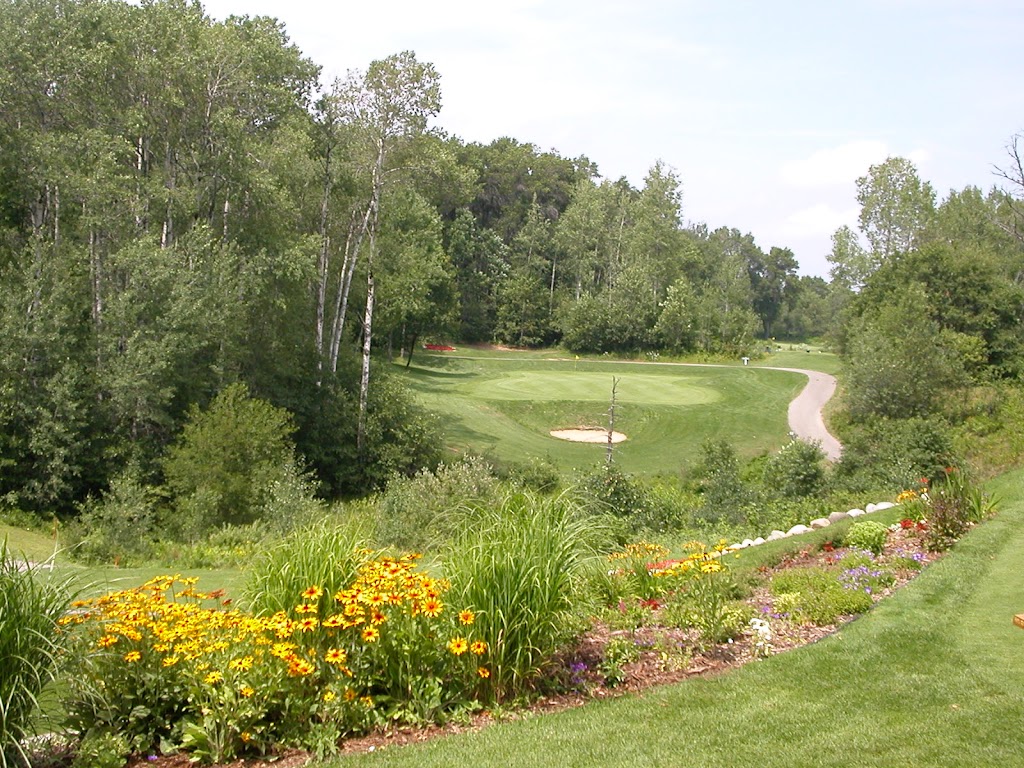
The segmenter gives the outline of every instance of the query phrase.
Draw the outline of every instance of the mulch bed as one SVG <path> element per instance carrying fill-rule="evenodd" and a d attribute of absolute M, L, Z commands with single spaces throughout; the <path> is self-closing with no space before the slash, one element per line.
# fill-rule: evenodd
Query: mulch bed
<path fill-rule="evenodd" d="M 639 659 L 622 665 L 624 679 L 614 687 L 606 687 L 597 673 L 588 673 L 575 691 L 538 698 L 527 707 L 503 714 L 498 718 L 486 711 L 474 715 L 462 722 L 422 727 L 396 727 L 345 740 L 339 749 L 341 754 L 363 753 L 423 742 L 450 735 L 480 730 L 502 719 L 518 719 L 582 706 L 593 700 L 638 693 L 660 685 L 675 683 L 691 677 L 716 675 L 755 660 L 754 639 L 745 635 L 732 641 L 701 650 L 695 631 L 652 626 L 631 630 L 612 629 L 596 622 L 573 651 L 572 658 L 594 671 L 609 642 L 618 637 L 630 638 L 641 650 Z M 766 583 L 773 573 L 789 568 L 835 564 L 842 556 L 844 550 L 824 551 L 809 548 L 784 558 L 778 565 L 763 569 L 764 585 L 755 589 L 746 601 L 759 611 L 770 612 L 771 597 Z M 831 634 L 857 616 L 846 616 L 834 625 L 821 626 L 776 620 L 772 621 L 772 655 L 812 643 Z M 923 567 L 941 555 L 924 550 L 919 536 L 913 531 L 900 530 L 889 533 L 885 550 L 878 561 L 882 563 L 898 555 L 907 556 L 916 553 Z M 239 759 L 214 768 L 297 768 L 313 758 L 303 750 L 288 750 L 272 757 Z M 136 758 L 128 763 L 129 768 L 183 768 L 194 765 L 186 753 L 165 756 Z M 908 569 L 897 571 L 896 583 L 872 596 L 875 602 L 880 601 L 914 578 L 920 572 Z M 666 647 L 688 649 L 685 653 L 667 655 L 662 652 Z"/>

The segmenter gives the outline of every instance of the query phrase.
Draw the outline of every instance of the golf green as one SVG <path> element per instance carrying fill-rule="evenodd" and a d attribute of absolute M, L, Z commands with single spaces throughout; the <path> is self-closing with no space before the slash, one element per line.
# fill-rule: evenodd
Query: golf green
<path fill-rule="evenodd" d="M 701 445 L 709 439 L 729 441 L 744 458 L 779 449 L 788 438 L 787 406 L 808 381 L 802 374 L 740 366 L 688 366 L 596 360 L 540 360 L 510 355 L 506 357 L 423 357 L 401 373 L 426 406 L 441 417 L 447 449 L 455 453 L 475 454 L 500 463 L 519 463 L 539 459 L 550 463 L 563 473 L 594 468 L 605 459 L 606 445 L 568 442 L 550 436 L 550 430 L 608 426 L 613 383 L 615 387 L 615 429 L 628 437 L 614 449 L 614 460 L 624 471 L 645 474 L 675 474 L 688 469 L 699 459 Z"/>

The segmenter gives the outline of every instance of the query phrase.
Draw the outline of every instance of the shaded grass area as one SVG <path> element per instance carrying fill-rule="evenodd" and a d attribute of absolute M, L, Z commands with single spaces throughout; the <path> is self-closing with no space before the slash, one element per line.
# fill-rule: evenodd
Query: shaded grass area
<path fill-rule="evenodd" d="M 25 559 L 37 563 L 45 562 L 54 554 L 55 546 L 53 537 L 43 533 L 23 529 L 0 523 L 0 541 L 7 540 L 10 554 L 19 559 Z"/>
<path fill-rule="evenodd" d="M 1012 625 L 1012 615 L 1024 609 L 1024 471 L 1016 471 L 992 485 L 1004 503 L 999 516 L 972 531 L 952 551 L 897 594 L 824 641 L 756 663 L 717 678 L 695 680 L 616 700 L 595 702 L 580 709 L 493 726 L 477 733 L 448 738 L 418 747 L 397 748 L 331 762 L 343 766 L 591 766 L 658 766 L 685 763 L 706 766 L 1021 766 L 1020 724 L 1024 718 L 1024 631 Z"/>
<path fill-rule="evenodd" d="M 613 379 L 617 379 L 615 428 L 629 437 L 616 448 L 616 462 L 623 471 L 646 474 L 673 474 L 697 462 L 701 445 L 708 439 L 728 439 L 745 458 L 778 449 L 788 439 L 787 406 L 807 382 L 803 375 L 738 366 L 698 367 L 588 360 L 550 360 L 514 356 L 464 359 L 425 356 L 405 372 L 405 379 L 427 406 L 442 416 L 450 450 L 480 455 L 499 462 L 523 462 L 542 457 L 563 472 L 594 467 L 604 460 L 604 445 L 581 445 L 550 437 L 550 429 L 607 426 Z"/>

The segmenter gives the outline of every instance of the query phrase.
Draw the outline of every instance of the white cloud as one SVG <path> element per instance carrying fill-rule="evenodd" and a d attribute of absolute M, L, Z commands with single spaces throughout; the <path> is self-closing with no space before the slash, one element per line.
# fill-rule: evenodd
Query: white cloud
<path fill-rule="evenodd" d="M 901 154 L 892 150 L 885 142 L 874 140 L 858 140 L 835 147 L 817 150 L 804 159 L 785 164 L 780 171 L 781 178 L 785 183 L 798 187 L 812 187 L 835 186 L 849 184 L 867 173 L 871 165 L 877 164 L 892 156 Z M 928 162 L 930 154 L 926 149 L 918 148 L 902 155 L 919 167 Z"/>
<path fill-rule="evenodd" d="M 855 226 L 858 216 L 858 211 L 856 207 L 840 210 L 827 203 L 819 203 L 810 207 L 797 211 L 786 218 L 782 231 L 788 236 L 801 237 L 827 236 L 843 225 Z"/>
<path fill-rule="evenodd" d="M 853 182 L 856 178 L 865 174 L 870 166 L 885 159 L 889 153 L 886 144 L 880 141 L 864 140 L 851 142 L 835 147 L 816 151 L 804 159 L 784 165 L 780 171 L 783 181 L 794 186 L 806 187 L 831 186 Z"/>

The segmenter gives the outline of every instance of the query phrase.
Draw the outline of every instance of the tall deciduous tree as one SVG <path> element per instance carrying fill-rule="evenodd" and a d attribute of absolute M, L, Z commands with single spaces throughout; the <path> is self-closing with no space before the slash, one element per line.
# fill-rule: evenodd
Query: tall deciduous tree
<path fill-rule="evenodd" d="M 426 132 L 428 121 L 440 111 L 440 79 L 433 65 L 419 62 L 412 51 L 406 51 L 371 63 L 366 72 L 351 72 L 340 90 L 339 103 L 343 118 L 353 132 L 353 150 L 361 165 L 367 190 L 361 218 L 358 222 L 351 254 L 354 259 L 365 250 L 366 300 L 362 331 L 363 336 L 357 445 L 361 453 L 365 445 L 374 311 L 376 299 L 376 265 L 381 204 L 385 189 L 402 167 L 394 162 L 404 145 Z"/>
<path fill-rule="evenodd" d="M 868 241 L 876 259 L 885 261 L 912 250 L 919 244 L 935 213 L 935 193 L 929 182 L 922 182 L 913 163 L 903 157 L 891 157 L 880 164 L 871 166 L 867 174 L 857 179 L 857 199 L 861 207 L 859 221 L 861 229 Z"/>

